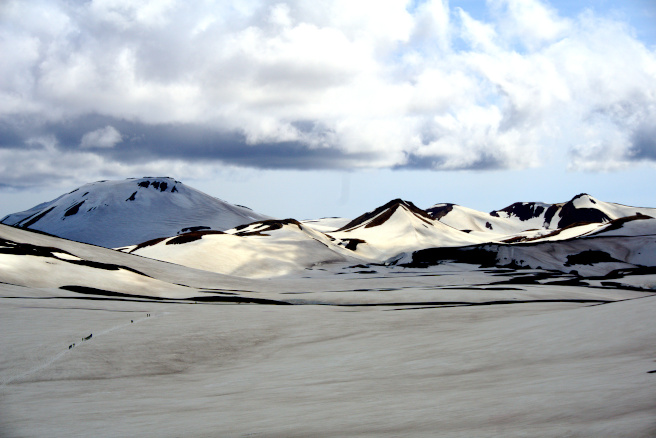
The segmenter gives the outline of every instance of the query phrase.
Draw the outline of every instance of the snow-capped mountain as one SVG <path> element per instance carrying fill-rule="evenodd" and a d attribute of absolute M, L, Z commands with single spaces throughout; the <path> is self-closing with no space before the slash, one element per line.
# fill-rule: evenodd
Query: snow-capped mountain
<path fill-rule="evenodd" d="M 341 244 L 362 256 L 374 261 L 381 262 L 402 252 L 411 251 L 421 248 L 441 246 L 461 246 L 486 241 L 433 219 L 424 211 L 416 207 L 413 203 L 399 199 L 395 199 L 384 205 L 362 215 L 348 223 L 341 228 L 327 234 L 341 241 Z"/>
<path fill-rule="evenodd" d="M 554 229 L 561 229 L 577 223 L 604 223 L 618 218 L 642 214 L 656 218 L 656 209 L 650 208 L 631 207 L 619 204 L 600 201 L 587 194 L 579 194 L 566 203 L 549 204 L 533 202 L 518 202 L 499 210 L 493 211 L 489 214 L 494 217 L 510 219 L 524 224 L 525 229 L 537 228 Z"/>
<path fill-rule="evenodd" d="M 537 231 L 523 236 L 532 238 L 547 234 L 542 230 L 553 230 L 562 229 L 578 224 L 591 223 L 602 224 L 618 218 L 643 214 L 647 216 L 656 217 L 656 209 L 633 207 L 600 201 L 587 194 L 579 194 L 569 201 L 564 203 L 550 204 L 538 202 L 518 202 L 502 209 L 487 213 L 481 212 L 454 204 L 444 203 L 435 205 L 425 210 L 431 217 L 462 231 L 470 231 L 476 234 L 484 233 L 490 240 L 494 240 L 492 234 L 496 234 L 499 239 L 506 240 L 510 235 L 532 230 Z M 508 237 L 502 238 L 503 234 Z"/>
<path fill-rule="evenodd" d="M 184 232 L 209 229 L 222 231 L 236 226 L 270 218 L 244 207 L 233 205 L 187 186 L 169 177 L 146 178 L 115 181 L 100 181 L 84 185 L 51 201 L 36 206 L 28 210 L 6 216 L 0 223 L 44 232 L 64 238 L 106 247 L 117 247 L 135 244 L 159 237 L 168 237 Z"/>

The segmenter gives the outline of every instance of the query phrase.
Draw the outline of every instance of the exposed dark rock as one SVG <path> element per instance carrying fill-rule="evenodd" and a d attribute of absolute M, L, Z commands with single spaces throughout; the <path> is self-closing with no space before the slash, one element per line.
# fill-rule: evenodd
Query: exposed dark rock
<path fill-rule="evenodd" d="M 593 265 L 597 263 L 608 262 L 622 262 L 614 258 L 608 253 L 603 251 L 597 250 L 587 250 L 579 253 L 567 256 L 567 261 L 564 266 L 568 267 L 574 265 Z"/>
<path fill-rule="evenodd" d="M 190 232 L 194 232 L 198 231 L 209 230 L 211 229 L 211 227 L 205 226 L 195 226 L 193 227 L 189 227 L 181 229 L 177 234 L 179 235 L 182 234 Z"/>
<path fill-rule="evenodd" d="M 215 230 L 207 230 L 203 231 L 198 231 L 182 234 L 167 241 L 165 245 L 169 245 L 182 244 L 187 243 L 202 239 L 203 235 L 216 234 L 225 234 L 224 232 Z"/>
<path fill-rule="evenodd" d="M 576 208 L 574 205 L 574 201 L 585 194 L 581 195 L 579 195 L 563 205 L 560 214 L 561 219 L 558 224 L 558 228 L 563 228 L 568 226 L 577 222 L 598 223 L 610 222 L 611 218 L 601 211 L 595 208 Z"/>
<path fill-rule="evenodd" d="M 134 201 L 136 198 L 135 199 L 137 192 L 136 190 L 130 197 L 125 200 L 128 201 Z"/>
<path fill-rule="evenodd" d="M 450 203 L 446 203 L 441 205 L 432 207 L 426 210 L 426 211 L 433 219 L 438 220 L 445 216 L 453 210 L 455 204 Z"/>
<path fill-rule="evenodd" d="M 365 240 L 354 238 L 350 239 L 343 239 L 343 242 L 346 242 L 345 248 L 354 251 L 356 251 L 358 244 L 365 243 L 367 242 L 363 241 Z"/>
<path fill-rule="evenodd" d="M 417 251 L 412 254 L 412 262 L 400 265 L 405 267 L 418 268 L 435 265 L 448 261 L 482 265 L 480 267 L 492 267 L 497 265 L 497 252 L 493 250 L 489 250 L 482 247 L 442 247 L 440 248 L 430 248 Z"/>
<path fill-rule="evenodd" d="M 497 217 L 499 217 L 498 211 L 502 211 L 506 213 L 510 216 L 514 216 L 522 221 L 526 221 L 532 219 L 541 215 L 545 210 L 543 206 L 532 202 L 525 203 L 523 202 L 512 203 L 511 205 L 500 210 L 491 212 L 490 215 Z"/>
<path fill-rule="evenodd" d="M 64 216 L 66 217 L 74 215 L 78 213 L 79 209 L 79 207 L 85 203 L 85 200 L 82 201 L 74 205 L 65 211 Z"/>
<path fill-rule="evenodd" d="M 236 232 L 235 235 L 242 236 L 249 236 L 253 235 L 266 236 L 265 232 L 280 229 L 285 225 L 295 225 L 302 230 L 303 228 L 301 223 L 294 219 L 288 218 L 289 219 L 277 220 L 267 220 L 255 222 L 249 224 L 245 224 L 235 227 Z M 239 231 L 247 228 L 252 228 L 252 231 Z"/>

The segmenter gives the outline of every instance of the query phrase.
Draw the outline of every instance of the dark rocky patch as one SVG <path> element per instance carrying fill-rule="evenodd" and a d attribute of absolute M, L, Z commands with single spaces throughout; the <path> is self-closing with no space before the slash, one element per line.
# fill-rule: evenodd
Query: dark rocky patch
<path fill-rule="evenodd" d="M 242 205 L 236 204 L 237 207 L 239 207 L 247 209 L 252 211 L 252 209 L 246 206 Z"/>
<path fill-rule="evenodd" d="M 178 191 L 176 186 L 172 186 L 174 187 L 172 188 L 171 193 L 179 192 Z"/>
<path fill-rule="evenodd" d="M 250 236 L 254 235 L 259 236 L 269 236 L 264 232 L 280 229 L 285 225 L 295 225 L 302 230 L 303 228 L 301 223 L 294 219 L 288 218 L 289 219 L 277 220 L 267 220 L 255 222 L 253 223 L 240 225 L 234 228 L 238 231 L 234 235 L 243 236 Z M 250 231 L 240 231 L 252 227 L 257 229 Z"/>
<path fill-rule="evenodd" d="M 157 238 L 149 240 L 145 242 L 139 243 L 141 244 L 136 245 L 136 247 L 130 251 L 129 252 L 131 253 L 139 249 L 154 245 L 168 238 L 169 237 L 160 237 L 162 238 Z"/>
<path fill-rule="evenodd" d="M 453 210 L 455 204 L 450 203 L 446 203 L 441 205 L 432 207 L 425 210 L 427 214 L 433 218 L 433 219 L 438 220 L 442 218 L 446 215 Z"/>
<path fill-rule="evenodd" d="M 139 182 L 138 185 L 140 187 L 148 188 L 150 185 L 150 181 L 141 181 L 143 182 Z"/>
<path fill-rule="evenodd" d="M 34 215 L 27 218 L 28 219 L 29 219 L 26 223 L 22 224 L 20 223 L 24 221 L 21 221 L 15 225 L 23 228 L 27 228 L 29 227 L 41 219 L 55 208 L 55 206 L 53 206 L 39 213 L 35 216 Z"/>
<path fill-rule="evenodd" d="M 573 203 L 573 201 L 582 195 L 579 195 L 572 200 L 564 204 L 560 214 L 561 218 L 558 224 L 558 228 L 563 228 L 578 222 L 593 223 L 600 223 L 609 222 L 611 219 L 604 213 L 598 209 L 588 208 L 576 208 Z"/>
<path fill-rule="evenodd" d="M 88 190 L 87 192 L 86 192 L 81 196 L 85 196 L 89 194 Z"/>
<path fill-rule="evenodd" d="M 167 241 L 165 245 L 169 245 L 182 244 L 187 243 L 202 239 L 203 235 L 216 234 L 225 234 L 224 232 L 215 230 L 207 230 L 203 231 L 198 231 L 182 234 Z"/>
<path fill-rule="evenodd" d="M 156 188 L 154 189 L 159 189 L 160 182 L 156 181 L 155 181 L 151 183 L 152 187 Z"/>
<path fill-rule="evenodd" d="M 343 246 L 347 249 L 354 251 L 358 250 L 357 249 L 358 244 L 362 243 L 366 243 L 364 240 L 355 238 L 350 238 L 352 239 L 343 239 L 342 242 L 346 242 L 347 243 Z"/>
<path fill-rule="evenodd" d="M 161 182 L 160 185 L 160 191 L 162 192 L 166 191 L 168 184 L 165 182 Z"/>
<path fill-rule="evenodd" d="M 434 265 L 446 262 L 457 262 L 473 264 L 477 264 L 483 267 L 494 267 L 497 263 L 497 252 L 480 247 L 443 247 L 439 248 L 430 248 L 414 252 L 412 256 L 412 262 L 399 265 L 410 268 L 420 268 Z"/>
<path fill-rule="evenodd" d="M 128 201 L 134 201 L 136 198 L 135 199 L 137 192 L 136 190 L 130 197 L 125 200 Z"/>
<path fill-rule="evenodd" d="M 74 215 L 78 213 L 79 209 L 79 207 L 85 203 L 85 200 L 82 201 L 74 205 L 65 211 L 64 216 L 66 217 Z"/>
<path fill-rule="evenodd" d="M 499 217 L 498 211 L 502 211 L 506 213 L 510 216 L 514 216 L 522 221 L 526 221 L 539 216 L 545 211 L 544 207 L 535 203 L 531 202 L 527 203 L 522 202 L 518 202 L 512 204 L 509 206 L 497 211 L 490 212 L 490 216 Z"/>
<path fill-rule="evenodd" d="M 493 230 L 493 227 L 491 223 L 490 222 L 486 222 L 485 226 L 487 226 L 485 227 L 491 230 Z"/>
<path fill-rule="evenodd" d="M 567 267 L 575 265 L 593 265 L 597 263 L 610 262 L 623 262 L 614 258 L 608 253 L 603 251 L 597 250 L 587 250 L 580 253 L 567 256 L 567 262 L 563 265 Z"/>

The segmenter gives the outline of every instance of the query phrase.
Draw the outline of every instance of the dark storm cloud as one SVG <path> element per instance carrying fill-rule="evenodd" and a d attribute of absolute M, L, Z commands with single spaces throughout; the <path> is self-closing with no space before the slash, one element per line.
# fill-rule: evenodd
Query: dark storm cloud
<path fill-rule="evenodd" d="M 475 155 L 475 159 L 460 166 L 455 166 L 447 167 L 448 159 L 447 157 L 435 155 L 421 156 L 412 153 L 406 154 L 406 164 L 394 166 L 394 169 L 438 170 L 438 169 L 459 170 L 496 170 L 505 168 L 507 165 L 502 159 L 485 152 Z"/>
<path fill-rule="evenodd" d="M 80 140 L 85 134 L 110 125 L 121 133 L 123 140 L 111 148 L 90 148 L 92 152 L 112 161 L 127 163 L 147 162 L 156 159 L 175 159 L 202 162 L 214 161 L 222 164 L 268 169 L 334 169 L 352 166 L 356 163 L 376 158 L 376 154 L 359 152 L 350 154 L 332 148 L 318 147 L 314 148 L 297 141 L 277 142 L 261 142 L 255 145 L 248 144 L 245 134 L 236 132 L 220 132 L 203 125 L 187 124 L 144 124 L 98 115 L 88 115 L 61 123 L 43 125 L 39 131 L 41 135 L 55 137 L 59 149 L 74 152 L 80 149 Z M 295 124 L 304 130 L 316 130 L 315 123 L 302 121 Z M 29 133 L 22 133 L 23 139 L 29 136 Z M 22 138 L 17 133 L 14 138 Z"/>
<path fill-rule="evenodd" d="M 632 141 L 632 146 L 629 152 L 629 158 L 636 160 L 645 160 L 656 161 L 656 120 L 651 124 L 646 124 L 638 128 L 633 134 L 631 139 Z"/>

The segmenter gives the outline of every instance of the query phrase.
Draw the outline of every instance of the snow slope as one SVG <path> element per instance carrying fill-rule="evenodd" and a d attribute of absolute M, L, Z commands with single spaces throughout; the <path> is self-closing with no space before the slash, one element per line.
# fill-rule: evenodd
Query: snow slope
<path fill-rule="evenodd" d="M 455 204 L 442 203 L 435 205 L 425 210 L 431 217 L 445 224 L 462 231 L 470 231 L 475 235 L 482 237 L 487 235 L 487 239 L 502 239 L 509 235 L 521 232 L 525 230 L 525 224 L 520 223 L 512 219 L 493 216 L 489 214 Z"/>
<path fill-rule="evenodd" d="M 286 220 L 269 220 L 240 226 L 222 233 L 201 231 L 146 243 L 122 249 L 133 254 L 225 274 L 251 278 L 259 278 L 284 275 L 324 263 L 343 262 L 359 263 L 362 259 L 347 249 L 337 245 L 326 235 L 310 228 L 291 218 Z"/>
<path fill-rule="evenodd" d="M 581 237 L 559 240 L 542 239 L 514 244 L 492 244 L 476 245 L 460 248 L 431 248 L 418 251 L 399 258 L 395 263 L 410 266 L 427 266 L 448 261 L 459 261 L 490 266 L 555 270 L 565 272 L 575 271 L 578 275 L 585 277 L 607 275 L 614 271 L 656 267 L 656 219 L 643 216 L 634 216 L 614 220 L 607 224 L 598 226 Z M 591 227 L 587 225 L 581 228 Z"/>
<path fill-rule="evenodd" d="M 400 253 L 429 247 L 444 246 L 460 246 L 484 242 L 485 240 L 456 229 L 433 219 L 425 212 L 410 202 L 399 199 L 395 199 L 384 205 L 355 219 L 339 229 L 327 234 L 341 241 L 341 245 L 353 250 L 357 254 L 372 261 L 381 262 Z"/>
<path fill-rule="evenodd" d="M 186 229 L 200 228 L 204 229 L 225 230 L 243 224 L 269 218 L 247 208 L 233 205 L 203 193 L 171 178 L 164 177 L 132 179 L 117 181 L 101 181 L 84 185 L 54 200 L 41 204 L 23 212 L 11 214 L 2 219 L 3 224 L 41 231 L 64 238 L 107 247 L 117 247 L 140 243 L 154 238 L 172 236 Z"/>

